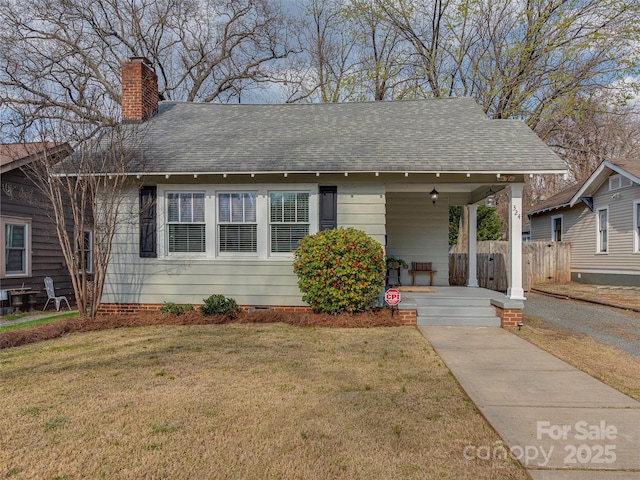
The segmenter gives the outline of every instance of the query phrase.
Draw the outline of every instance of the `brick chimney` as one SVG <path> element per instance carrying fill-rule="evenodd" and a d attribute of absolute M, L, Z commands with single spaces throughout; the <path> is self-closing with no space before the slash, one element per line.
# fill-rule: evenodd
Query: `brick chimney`
<path fill-rule="evenodd" d="M 122 62 L 122 119 L 123 123 L 134 123 L 143 122 L 149 119 L 157 112 L 159 96 L 157 82 L 157 76 L 153 69 L 149 60 L 143 57 L 131 57 L 128 61 Z"/>

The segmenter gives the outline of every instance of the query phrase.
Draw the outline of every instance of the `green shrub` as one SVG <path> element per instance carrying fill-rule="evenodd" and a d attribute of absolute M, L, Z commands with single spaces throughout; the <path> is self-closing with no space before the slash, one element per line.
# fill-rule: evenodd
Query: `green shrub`
<path fill-rule="evenodd" d="M 241 311 L 235 300 L 231 298 L 227 298 L 222 295 L 214 294 L 203 300 L 204 304 L 199 307 L 203 315 L 208 316 L 220 314 L 233 317 Z"/>
<path fill-rule="evenodd" d="M 171 314 L 179 316 L 188 311 L 193 311 L 194 307 L 190 304 L 181 305 L 170 302 L 165 302 L 162 306 L 160 310 L 162 314 Z"/>
<path fill-rule="evenodd" d="M 298 285 L 303 294 L 303 300 L 311 305 L 315 311 L 334 313 L 363 311 L 372 308 L 381 292 L 386 270 L 384 257 L 381 245 L 362 231 L 351 228 L 322 231 L 305 237 L 295 251 L 294 270 L 298 277 Z"/>

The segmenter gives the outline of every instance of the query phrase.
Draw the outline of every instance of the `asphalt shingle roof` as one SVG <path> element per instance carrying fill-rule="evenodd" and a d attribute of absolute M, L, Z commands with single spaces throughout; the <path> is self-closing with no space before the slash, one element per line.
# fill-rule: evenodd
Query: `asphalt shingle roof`
<path fill-rule="evenodd" d="M 471 97 L 406 101 L 333 104 L 209 104 L 162 102 L 157 115 L 141 126 L 142 150 L 145 166 L 140 168 L 145 172 L 174 173 L 357 172 L 494 172 L 517 173 L 565 171 L 564 163 L 523 122 L 515 120 L 490 120 Z"/>
<path fill-rule="evenodd" d="M 530 215 L 543 212 L 549 210 L 568 206 L 571 200 L 585 182 L 584 180 L 564 189 L 560 192 L 537 204 L 533 210 L 526 212 L 527 215 Z"/>

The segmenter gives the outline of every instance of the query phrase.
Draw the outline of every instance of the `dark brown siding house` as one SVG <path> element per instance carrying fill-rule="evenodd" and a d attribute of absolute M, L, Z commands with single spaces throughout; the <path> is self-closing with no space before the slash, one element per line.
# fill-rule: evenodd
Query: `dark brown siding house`
<path fill-rule="evenodd" d="M 28 144 L 0 144 L 1 199 L 0 205 L 0 312 L 4 314 L 14 310 L 17 302 L 24 302 L 20 307 L 23 311 L 29 309 L 29 295 L 24 295 L 19 299 L 9 292 L 22 289 L 39 292 L 32 295 L 32 306 L 42 308 L 47 298 L 43 279 L 48 276 L 53 278 L 57 295 L 65 295 L 71 302 L 73 295 L 73 289 L 58 239 L 43 196 L 21 168 L 37 160 L 45 148 L 48 155 L 55 155 L 62 159 L 71 154 L 72 150 L 68 144 L 55 144 L 32 143 Z"/>

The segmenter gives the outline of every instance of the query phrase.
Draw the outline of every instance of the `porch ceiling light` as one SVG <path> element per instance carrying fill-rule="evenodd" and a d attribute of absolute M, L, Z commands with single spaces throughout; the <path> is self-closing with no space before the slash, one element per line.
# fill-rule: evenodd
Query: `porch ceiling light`
<path fill-rule="evenodd" d="M 493 191 L 491 185 L 490 188 L 485 198 L 485 206 L 490 207 L 495 207 L 497 203 L 496 198 L 496 193 Z"/>
<path fill-rule="evenodd" d="M 430 197 L 433 204 L 435 205 L 439 197 L 439 193 L 434 187 L 432 191 L 430 193 Z"/>

